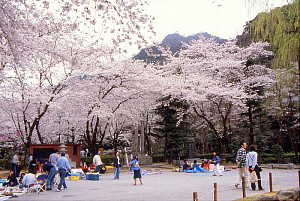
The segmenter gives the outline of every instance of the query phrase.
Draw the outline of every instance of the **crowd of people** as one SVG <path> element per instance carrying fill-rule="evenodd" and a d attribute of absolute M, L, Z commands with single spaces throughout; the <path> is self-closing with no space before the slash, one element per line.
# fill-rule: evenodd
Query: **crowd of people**
<path fill-rule="evenodd" d="M 65 178 L 67 174 L 71 169 L 70 161 L 66 157 L 65 152 L 59 152 L 58 150 L 54 150 L 52 154 L 49 155 L 49 160 L 43 163 L 38 163 L 36 159 L 33 156 L 29 156 L 29 161 L 26 173 L 21 173 L 20 175 L 21 169 L 21 163 L 20 158 L 22 155 L 22 153 L 16 153 L 13 157 L 11 163 L 11 167 L 7 181 L 2 185 L 7 186 L 18 186 L 21 188 L 28 188 L 37 184 L 42 180 L 46 182 L 46 190 L 52 190 L 54 183 L 54 179 L 57 173 L 61 177 L 58 186 L 57 191 L 61 191 L 62 187 L 67 188 L 67 186 L 65 182 Z"/>
<path fill-rule="evenodd" d="M 249 183 L 252 190 L 256 190 L 256 182 L 258 185 L 258 190 L 263 190 L 260 173 L 262 169 L 258 164 L 258 154 L 254 145 L 249 146 L 249 152 L 247 153 L 248 144 L 244 142 L 241 145 L 241 146 L 237 152 L 236 158 L 236 162 L 238 171 L 238 180 L 236 184 L 235 182 L 235 187 L 238 188 L 241 186 L 243 176 L 245 179 L 245 184 L 246 188 L 249 188 Z M 220 167 L 221 159 L 219 155 L 214 151 L 210 160 L 205 159 L 200 165 L 195 159 L 191 165 L 186 159 L 182 166 L 183 171 L 196 170 L 200 168 L 204 170 L 210 170 L 211 165 L 213 165 L 213 176 L 218 176 L 216 175 L 223 176 L 222 171 Z"/>
<path fill-rule="evenodd" d="M 48 160 L 42 165 L 32 156 L 30 156 L 28 162 L 27 173 L 21 173 L 20 158 L 23 153 L 16 153 L 11 160 L 11 167 L 7 181 L 2 185 L 7 186 L 20 186 L 20 188 L 27 188 L 38 183 L 38 178 L 43 176 L 46 181 L 46 190 L 50 190 L 54 189 L 56 175 L 59 175 L 59 182 L 56 191 L 67 189 L 65 178 L 71 171 L 71 164 L 69 160 L 66 156 L 66 152 L 55 150 L 50 155 Z M 242 142 L 236 156 L 236 160 L 238 171 L 238 180 L 234 187 L 238 188 L 241 184 L 242 179 L 244 176 L 246 183 L 245 182 L 247 188 L 250 180 L 251 190 L 256 190 L 256 181 L 258 184 L 258 190 L 263 190 L 260 172 L 262 171 L 257 162 L 258 155 L 254 146 L 249 146 L 249 151 L 247 154 L 247 143 Z M 204 160 L 200 165 L 195 159 L 191 165 L 185 159 L 182 168 L 184 171 L 200 169 L 209 170 L 213 166 L 213 176 L 221 176 L 223 175 L 220 167 L 221 159 L 219 155 L 214 151 L 210 160 Z M 141 170 L 138 158 L 134 156 L 129 164 L 130 165 L 130 169 L 133 173 L 134 185 L 136 185 L 138 179 L 141 185 L 143 184 Z M 101 159 L 101 154 L 100 151 L 93 157 L 93 163 L 95 168 L 95 172 L 103 173 L 107 170 Z M 118 180 L 120 177 L 121 162 L 118 150 L 114 155 L 113 160 L 114 172 L 113 179 Z M 251 179 L 248 181 L 249 174 Z"/>
<path fill-rule="evenodd" d="M 16 153 L 13 157 L 11 161 L 11 166 L 7 180 L 3 185 L 13 187 L 18 186 L 22 189 L 31 187 L 37 184 L 43 174 L 46 185 L 45 186 L 45 190 L 53 190 L 56 182 L 57 185 L 56 191 L 61 191 L 67 189 L 66 180 L 65 181 L 66 176 L 70 174 L 71 170 L 71 164 L 65 152 L 55 150 L 49 155 L 49 159 L 45 161 L 41 164 L 31 155 L 29 156 L 26 174 L 24 172 L 20 174 L 21 170 L 21 159 L 22 153 Z M 136 185 L 136 179 L 139 179 L 141 185 L 142 184 L 141 173 L 138 158 L 134 156 L 130 163 L 130 168 L 134 173 L 134 185 Z M 101 155 L 100 150 L 93 158 L 93 164 L 95 168 L 94 172 L 99 173 L 105 173 L 106 168 L 101 159 Z M 120 177 L 121 160 L 120 159 L 119 153 L 118 151 L 114 153 L 113 161 L 112 165 L 114 166 L 114 175 L 113 179 L 118 180 Z M 55 181 L 56 175 L 59 175 L 59 183 Z"/>

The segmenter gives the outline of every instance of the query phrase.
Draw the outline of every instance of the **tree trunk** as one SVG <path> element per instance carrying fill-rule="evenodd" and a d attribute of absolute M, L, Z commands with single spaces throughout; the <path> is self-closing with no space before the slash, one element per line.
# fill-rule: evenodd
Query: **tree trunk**
<path fill-rule="evenodd" d="M 39 121 L 37 121 L 36 127 L 35 127 L 37 132 L 38 138 L 41 144 L 44 144 L 43 138 L 39 130 Z"/>
<path fill-rule="evenodd" d="M 248 111 L 249 125 L 249 144 L 251 145 L 256 143 L 254 132 L 254 128 L 253 115 L 251 103 L 250 103 L 248 107 Z"/>

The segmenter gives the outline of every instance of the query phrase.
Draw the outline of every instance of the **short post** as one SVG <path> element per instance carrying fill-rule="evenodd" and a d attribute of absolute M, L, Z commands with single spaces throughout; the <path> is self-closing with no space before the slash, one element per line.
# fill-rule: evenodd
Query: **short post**
<path fill-rule="evenodd" d="M 243 198 L 247 197 L 246 196 L 246 187 L 245 178 L 243 175 L 242 180 L 242 186 Z"/>
<path fill-rule="evenodd" d="M 217 201 L 218 200 L 217 195 L 217 183 L 214 183 L 214 201 Z"/>
<path fill-rule="evenodd" d="M 193 192 L 193 201 L 198 201 L 198 197 L 197 192 Z"/>
<path fill-rule="evenodd" d="M 272 179 L 272 174 L 270 171 L 269 176 L 269 186 L 270 192 L 273 192 Z"/>
<path fill-rule="evenodd" d="M 298 170 L 298 179 L 299 181 L 298 180 L 299 187 L 300 189 L 300 170 Z"/>

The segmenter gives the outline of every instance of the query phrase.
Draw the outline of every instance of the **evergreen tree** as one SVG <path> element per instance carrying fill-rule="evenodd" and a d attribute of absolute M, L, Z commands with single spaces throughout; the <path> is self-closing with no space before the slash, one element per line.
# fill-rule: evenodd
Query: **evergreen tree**
<path fill-rule="evenodd" d="M 190 148 L 187 143 L 189 143 L 189 137 L 191 133 L 190 123 L 188 122 L 188 118 L 187 111 L 189 107 L 188 103 L 184 101 L 177 99 L 173 98 L 169 96 L 160 100 L 161 104 L 156 108 L 155 113 L 161 117 L 159 119 L 156 123 L 157 127 L 155 129 L 156 137 L 163 139 L 165 144 L 164 149 L 164 154 L 166 159 L 170 162 L 171 160 L 178 159 L 181 157 L 186 157 Z"/>

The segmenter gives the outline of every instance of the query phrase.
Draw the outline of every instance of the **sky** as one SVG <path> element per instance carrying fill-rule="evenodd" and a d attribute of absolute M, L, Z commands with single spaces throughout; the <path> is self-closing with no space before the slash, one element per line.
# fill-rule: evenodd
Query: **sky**
<path fill-rule="evenodd" d="M 176 32 L 185 36 L 207 31 L 208 33 L 222 38 L 229 39 L 235 38 L 235 36 L 242 33 L 244 24 L 253 18 L 260 12 L 265 11 L 268 9 L 284 5 L 289 0 L 148 0 L 149 6 L 146 11 L 155 18 L 154 26 L 156 31 L 155 42 L 161 41 L 165 36 Z"/>

